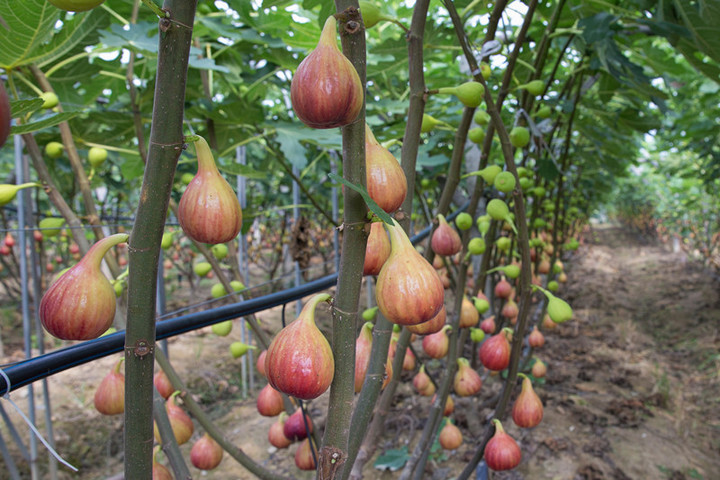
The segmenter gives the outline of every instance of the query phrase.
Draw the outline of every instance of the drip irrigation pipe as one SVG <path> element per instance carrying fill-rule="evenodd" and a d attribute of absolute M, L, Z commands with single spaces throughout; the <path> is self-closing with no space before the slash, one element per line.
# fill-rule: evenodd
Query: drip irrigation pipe
<path fill-rule="evenodd" d="M 0 397 L 12 391 L 52 375 L 115 353 L 124 351 L 125 331 L 120 331 L 96 339 L 87 341 L 7 366 L 3 370 L 10 381 L 10 391 L 4 377 L 0 376 Z M 156 322 L 156 340 L 164 339 L 221 322 L 252 314 L 291 302 L 336 285 L 338 273 L 335 273 L 302 285 L 248 300 L 174 318 Z M 410 239 L 413 244 L 425 239 L 430 234 L 432 226 L 428 226 Z M 451 219 L 467 208 L 467 203 L 447 218 Z"/>

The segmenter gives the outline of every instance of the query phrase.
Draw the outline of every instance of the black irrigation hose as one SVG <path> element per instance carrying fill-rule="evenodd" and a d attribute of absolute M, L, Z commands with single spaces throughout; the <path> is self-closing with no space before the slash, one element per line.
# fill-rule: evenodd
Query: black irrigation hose
<path fill-rule="evenodd" d="M 156 340 L 164 339 L 224 321 L 252 314 L 297 300 L 331 287 L 337 283 L 337 272 L 302 285 L 248 300 L 158 322 L 156 328 Z M 96 339 L 87 341 L 14 364 L 2 369 L 10 381 L 10 391 L 79 365 L 116 353 L 124 351 L 125 331 L 120 331 Z M 417 243 L 429 235 L 432 226 L 428 226 L 410 239 L 413 243 Z M 9 392 L 6 379 L 0 374 L 0 397 Z M 451 219 L 466 208 L 466 204 L 447 218 Z"/>

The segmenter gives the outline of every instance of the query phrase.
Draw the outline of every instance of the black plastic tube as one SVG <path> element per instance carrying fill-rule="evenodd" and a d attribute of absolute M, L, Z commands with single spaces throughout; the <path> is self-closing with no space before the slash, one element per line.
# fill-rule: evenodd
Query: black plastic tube
<path fill-rule="evenodd" d="M 0 396 L 57 373 L 124 350 L 125 332 L 120 331 L 96 339 L 87 341 L 14 364 L 2 369 L 10 381 L 10 390 L 4 377 L 0 374 Z M 337 272 L 302 285 L 248 300 L 158 322 L 156 328 L 156 340 L 164 339 L 221 322 L 255 313 L 303 298 L 314 293 L 327 289 L 336 284 Z M 411 238 L 412 243 L 416 243 L 427 237 L 432 229 L 430 225 Z M 447 218 L 451 219 L 468 206 L 465 205 Z"/>

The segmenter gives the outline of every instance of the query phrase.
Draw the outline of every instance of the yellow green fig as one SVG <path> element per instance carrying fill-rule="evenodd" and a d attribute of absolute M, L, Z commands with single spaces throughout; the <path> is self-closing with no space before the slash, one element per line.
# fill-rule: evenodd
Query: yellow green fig
<path fill-rule="evenodd" d="M 4 206 L 14 200 L 19 190 L 31 187 L 40 187 L 41 184 L 33 182 L 28 183 L 24 183 L 19 185 L 7 184 L 0 184 L 0 207 Z"/>

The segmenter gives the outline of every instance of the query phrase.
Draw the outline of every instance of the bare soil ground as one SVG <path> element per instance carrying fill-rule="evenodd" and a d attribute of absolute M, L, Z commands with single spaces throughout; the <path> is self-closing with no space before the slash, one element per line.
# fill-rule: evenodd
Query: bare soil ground
<path fill-rule="evenodd" d="M 519 430 L 509 418 L 503 424 L 521 446 L 524 460 L 516 471 L 490 474 L 492 479 L 563 479 L 720 479 L 720 284 L 709 273 L 660 245 L 645 242 L 613 226 L 596 226 L 587 238 L 588 242 L 566 264 L 570 280 L 559 293 L 573 305 L 576 319 L 546 333 L 546 344 L 536 354 L 549 365 L 545 383 L 534 386 L 545 404 L 545 416 L 541 425 L 531 430 Z M 228 344 L 241 338 L 238 327 L 227 337 L 217 337 L 206 329 L 171 340 L 171 359 L 197 398 L 234 443 L 263 465 L 290 478 L 314 478 L 295 468 L 293 458 L 296 446 L 278 452 L 267 443 L 267 429 L 276 420 L 257 415 L 254 398 L 242 399 L 239 362 L 228 355 Z M 122 470 L 122 418 L 98 415 L 91 403 L 96 386 L 117 360 L 115 356 L 73 369 L 49 378 L 53 401 L 53 418 L 59 453 L 82 470 L 76 475 L 61 467 L 60 479 L 107 480 Z M 456 399 L 456 418 L 466 442 L 455 452 L 435 452 L 428 465 L 426 479 L 448 479 L 457 474 L 474 452 L 473 440 L 482 433 L 491 410 L 480 408 L 483 400 L 499 389 L 500 381 L 487 377 L 479 398 Z M 388 421 L 386 434 L 378 443 L 378 454 L 417 441 L 429 400 L 412 394 L 411 374 L 406 372 Z M 255 478 L 226 455 L 219 469 L 205 474 L 191 467 L 192 477 L 222 480 Z M 276 329 L 281 311 L 276 309 L 257 315 L 264 325 Z M 366 465 L 366 479 L 396 478 L 398 473 L 382 472 Z M 321 419 L 328 401 L 326 394 L 310 406 L 315 418 Z M 24 476 L 30 478 L 27 465 L 13 444 L 9 446 Z M 16 403 L 26 406 L 27 388 L 11 394 Z M 42 472 L 47 470 L 47 454 L 41 450 L 39 463 Z M 13 421 L 25 438 L 27 430 L 12 413 Z M 7 429 L 0 424 L 0 433 L 11 442 Z M 10 478 L 0 463 L 0 479 Z M 188 458 L 191 444 L 181 447 Z"/>

